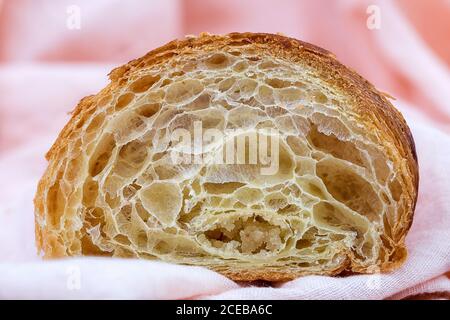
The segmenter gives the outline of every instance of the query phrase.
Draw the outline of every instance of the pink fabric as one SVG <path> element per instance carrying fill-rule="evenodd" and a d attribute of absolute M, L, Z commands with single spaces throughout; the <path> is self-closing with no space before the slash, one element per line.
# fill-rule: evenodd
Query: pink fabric
<path fill-rule="evenodd" d="M 386 298 L 399 299 L 424 293 L 450 292 L 450 281 L 447 275 L 450 269 L 450 46 L 448 39 L 450 28 L 450 2 L 446 0 L 424 1 L 420 0 L 376 1 L 355 0 L 267 1 L 254 0 L 240 1 L 170 0 L 145 2 L 138 0 L 72 0 L 68 1 L 0 0 L 0 298 L 106 298 L 311 299 L 377 299 Z M 37 257 L 34 244 L 33 198 L 37 182 L 46 166 L 43 156 L 68 118 L 67 114 L 83 96 L 96 92 L 107 83 L 106 75 L 113 66 L 127 61 L 174 38 L 202 31 L 221 33 L 236 31 L 280 32 L 322 46 L 335 53 L 340 60 L 358 71 L 382 90 L 400 99 L 395 103 L 405 115 L 415 137 L 420 165 L 420 193 L 413 225 L 407 237 L 409 257 L 405 265 L 395 272 L 381 275 L 359 275 L 343 278 L 311 276 L 268 287 L 244 286 L 203 268 L 169 265 L 159 262 L 90 258 L 80 258 L 44 263 Z M 81 10 L 81 30 L 71 30 L 66 27 L 68 5 L 77 5 Z M 374 4 L 380 8 L 381 20 L 380 29 L 370 30 L 366 24 L 368 6 Z"/>

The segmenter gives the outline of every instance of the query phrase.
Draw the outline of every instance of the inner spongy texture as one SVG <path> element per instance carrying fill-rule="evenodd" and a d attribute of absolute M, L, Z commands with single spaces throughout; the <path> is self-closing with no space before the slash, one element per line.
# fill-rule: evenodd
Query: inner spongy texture
<path fill-rule="evenodd" d="M 363 265 L 372 263 L 378 259 L 379 236 L 388 225 L 387 212 L 394 212 L 400 197 L 397 177 L 393 176 L 390 160 L 376 139 L 368 139 L 355 118 L 345 117 L 346 97 L 323 83 L 309 66 L 294 65 L 270 56 L 261 57 L 243 49 L 238 52 L 209 52 L 171 58 L 170 63 L 160 64 L 131 73 L 127 85 L 99 105 L 81 130 L 86 133 L 81 163 L 74 167 L 68 161 L 67 170 L 76 170 L 84 179 L 72 196 L 65 194 L 62 184 L 55 183 L 48 194 L 58 205 L 47 208 L 56 225 L 59 221 L 58 211 L 82 212 L 84 222 L 81 231 L 85 240 L 73 250 L 85 253 L 102 252 L 118 256 L 129 256 L 164 259 L 170 261 L 213 266 L 225 259 L 231 264 L 257 263 L 260 256 L 264 265 L 292 264 L 301 267 L 322 266 L 333 270 L 340 261 L 337 257 L 346 247 Z M 278 171 L 270 175 L 261 174 L 264 163 L 212 164 L 210 160 L 224 149 L 213 139 L 203 139 L 201 147 L 183 154 L 193 160 L 200 155 L 206 161 L 174 164 L 170 157 L 182 147 L 168 138 L 178 127 L 194 132 L 195 121 L 201 121 L 204 128 L 215 128 L 224 134 L 226 141 L 237 140 L 236 129 L 243 134 L 256 133 L 258 143 L 269 136 L 268 129 L 276 129 L 275 138 L 280 147 Z M 72 201 L 76 195 L 81 201 Z"/>
<path fill-rule="evenodd" d="M 275 226 L 262 219 L 250 217 L 244 217 L 240 218 L 237 218 L 225 225 L 220 224 L 216 227 L 203 233 L 210 242 L 216 248 L 224 249 L 224 247 L 231 247 L 232 250 L 236 250 L 245 254 L 251 254 L 274 251 L 278 249 L 282 243 L 281 229 L 277 226 Z"/>

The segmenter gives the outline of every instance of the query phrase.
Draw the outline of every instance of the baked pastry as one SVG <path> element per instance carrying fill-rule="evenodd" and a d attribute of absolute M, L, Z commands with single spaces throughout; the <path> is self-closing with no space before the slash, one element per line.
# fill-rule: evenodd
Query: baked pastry
<path fill-rule="evenodd" d="M 418 167 L 413 138 L 404 119 L 383 94 L 356 73 L 338 62 L 330 52 L 295 39 L 273 34 L 234 33 L 222 36 L 205 34 L 171 42 L 111 72 L 109 85 L 97 94 L 83 98 L 47 155 L 49 166 L 39 184 L 35 199 L 37 247 L 48 258 L 84 255 L 100 255 L 154 259 L 183 264 L 205 266 L 236 280 L 255 280 L 282 281 L 309 274 L 334 275 L 344 272 L 368 273 L 389 271 L 401 265 L 406 258 L 405 237 L 412 222 L 418 188 Z M 180 132 L 194 135 L 197 129 L 203 130 L 193 145 L 182 143 Z M 220 162 L 225 150 L 234 151 L 233 158 Z"/>

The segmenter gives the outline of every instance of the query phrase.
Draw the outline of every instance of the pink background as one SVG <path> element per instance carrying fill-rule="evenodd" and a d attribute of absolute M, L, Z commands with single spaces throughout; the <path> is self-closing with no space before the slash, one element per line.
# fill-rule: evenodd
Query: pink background
<path fill-rule="evenodd" d="M 279 32 L 323 47 L 335 53 L 339 60 L 356 70 L 380 89 L 397 98 L 395 104 L 405 115 L 416 139 L 421 171 L 420 195 L 413 227 L 407 239 L 411 254 L 405 267 L 387 277 L 382 289 L 358 293 L 364 276 L 336 279 L 321 277 L 307 277 L 273 288 L 244 288 L 204 269 L 193 272 L 177 266 L 166 269 L 164 279 L 159 278 L 157 286 L 153 281 L 159 267 L 159 263 L 141 262 L 126 266 L 130 261 L 76 260 L 93 287 L 109 286 L 107 279 L 100 283 L 90 282 L 96 274 L 96 263 L 107 265 L 120 274 L 129 267 L 140 269 L 153 285 L 145 289 L 140 282 L 134 284 L 131 274 L 120 283 L 127 287 L 147 298 L 210 297 L 219 292 L 219 297 L 242 298 L 389 298 L 400 298 L 425 293 L 448 292 L 450 285 L 446 272 L 450 271 L 450 108 L 450 0 L 335 0 L 280 0 L 272 1 L 250 0 L 170 0 L 158 1 L 126 0 L 0 0 L 0 272 L 0 297 L 91 297 L 84 291 L 74 293 L 65 289 L 42 292 L 36 289 L 44 279 L 55 286 L 62 285 L 54 274 L 58 268 L 65 268 L 65 262 L 43 263 L 37 259 L 33 241 L 33 213 L 32 200 L 36 184 L 46 165 L 43 156 L 68 118 L 68 114 L 83 96 L 96 92 L 108 83 L 107 74 L 113 67 L 135 58 L 173 39 L 202 32 L 223 33 L 238 31 Z M 173 284 L 172 274 L 183 275 L 181 282 L 188 283 L 197 272 L 209 282 L 188 293 Z M 367 28 L 368 7 L 375 4 L 380 11 L 380 30 Z M 66 25 L 71 4 L 81 9 L 80 29 L 69 29 Z M 102 297 L 102 292 L 93 290 L 93 296 Z M 115 298 L 114 290 L 107 290 Z"/>

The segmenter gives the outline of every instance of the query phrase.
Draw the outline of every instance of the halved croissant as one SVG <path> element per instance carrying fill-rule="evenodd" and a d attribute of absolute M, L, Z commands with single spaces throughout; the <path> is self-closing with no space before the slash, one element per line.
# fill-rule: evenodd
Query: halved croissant
<path fill-rule="evenodd" d="M 236 280 L 286 280 L 309 274 L 335 275 L 345 271 L 367 273 L 392 270 L 402 264 L 407 255 L 404 240 L 412 221 L 418 191 L 418 167 L 413 138 L 401 114 L 367 81 L 338 62 L 331 53 L 312 45 L 279 35 L 244 33 L 235 33 L 222 36 L 204 34 L 172 42 L 112 71 L 110 75 L 111 83 L 98 94 L 84 98 L 74 111 L 72 117 L 47 155 L 49 166 L 39 184 L 35 199 L 37 246 L 48 258 L 78 255 L 101 255 L 155 259 L 184 264 L 205 266 Z M 266 154 L 278 164 L 275 172 L 264 174 L 262 161 L 232 163 L 213 162 L 229 142 L 247 135 L 243 148 L 248 159 L 252 134 L 258 147 L 278 145 L 277 153 Z M 198 148 L 181 148 L 178 140 L 171 139 L 178 128 L 193 133 L 197 122 L 203 130 L 215 130 L 223 139 L 202 139 Z M 191 159 L 199 157 L 201 161 L 173 162 L 176 152 Z"/>

